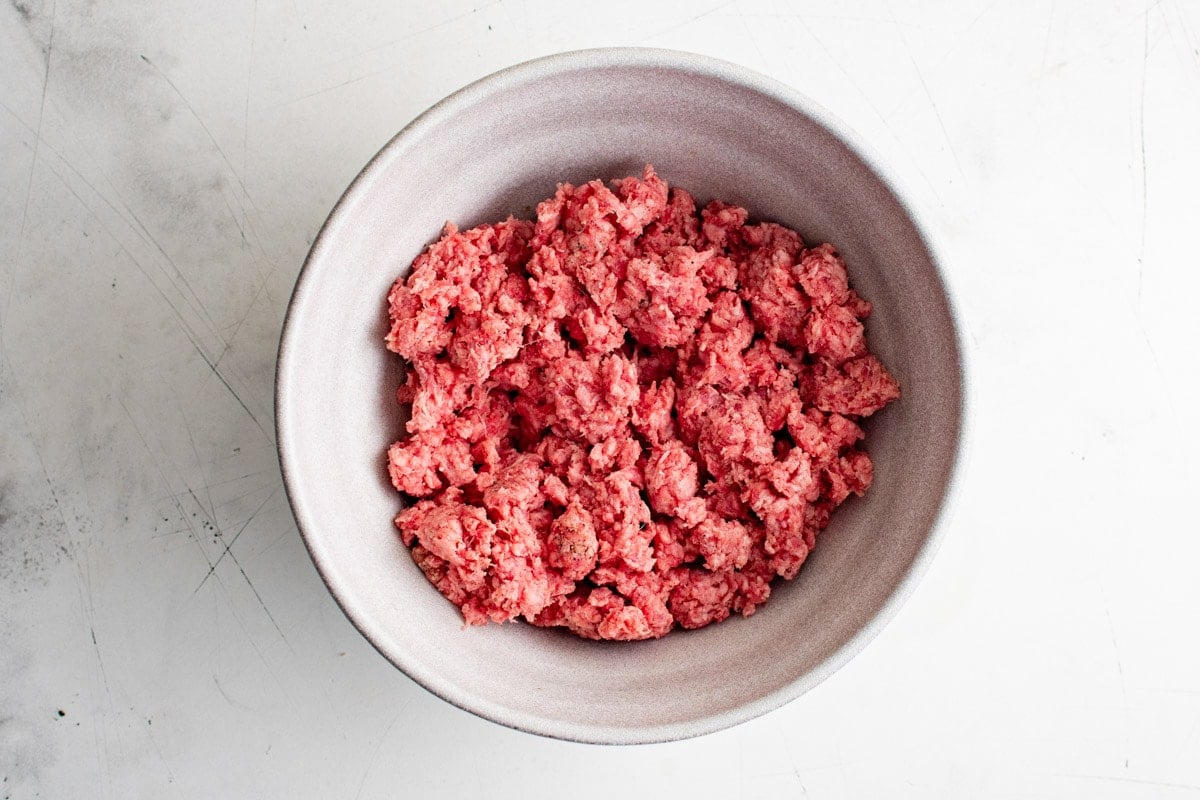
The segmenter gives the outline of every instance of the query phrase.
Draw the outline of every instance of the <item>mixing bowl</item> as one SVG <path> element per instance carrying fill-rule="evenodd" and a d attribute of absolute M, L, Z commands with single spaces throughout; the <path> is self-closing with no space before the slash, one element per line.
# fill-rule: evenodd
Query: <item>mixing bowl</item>
<path fill-rule="evenodd" d="M 521 64 L 474 83 L 433 106 L 391 140 L 361 172 L 330 214 L 298 278 L 280 345 L 276 392 L 278 447 L 287 490 L 298 525 L 321 576 L 348 617 L 377 650 L 414 680 L 451 703 L 505 725 L 560 738 L 603 743 L 652 742 L 702 734 L 752 718 L 797 697 L 837 669 L 872 638 L 910 592 L 932 557 L 959 462 L 964 421 L 964 376 L 958 324 L 932 247 L 896 184 L 844 127 L 796 91 L 741 67 L 688 53 L 624 48 L 567 53 Z M 715 197 L 747 207 L 754 219 L 775 221 L 798 230 L 808 242 L 834 242 L 848 264 L 853 286 L 876 306 L 867 328 L 870 346 L 902 385 L 903 397 L 868 421 L 866 446 L 875 463 L 875 482 L 868 494 L 841 507 L 796 580 L 777 584 L 769 602 L 754 616 L 638 643 L 594 642 L 520 623 L 464 629 L 459 612 L 422 576 L 391 524 L 402 500 L 386 478 L 385 449 L 402 435 L 402 416 L 394 398 L 403 365 L 384 348 L 387 289 L 450 219 L 461 228 L 532 213 L 536 202 L 553 194 L 556 182 L 637 175 L 649 161 L 668 182 L 690 190 L 701 203 Z"/>

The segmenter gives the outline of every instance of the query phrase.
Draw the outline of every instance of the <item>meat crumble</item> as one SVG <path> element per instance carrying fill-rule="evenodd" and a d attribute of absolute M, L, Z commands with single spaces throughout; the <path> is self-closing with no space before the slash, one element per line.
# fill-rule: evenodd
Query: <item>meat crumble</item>
<path fill-rule="evenodd" d="M 769 598 L 772 580 L 795 578 L 838 504 L 869 489 L 873 472 L 859 422 L 899 396 L 898 384 L 868 349 L 862 325 L 872 306 L 850 288 L 845 265 L 831 244 L 807 245 L 796 232 L 772 222 L 750 224 L 747 210 L 714 200 L 698 211 L 692 195 L 666 184 L 648 164 L 640 178 L 560 186 L 531 221 L 512 219 L 459 232 L 451 223 L 390 289 L 388 348 L 408 362 L 398 401 L 412 406 L 406 436 L 388 449 L 389 477 L 410 502 L 394 521 L 420 570 L 472 625 L 521 619 L 538 626 L 561 626 L 590 639 L 638 640 L 721 621 L 734 613 L 749 616 Z"/>

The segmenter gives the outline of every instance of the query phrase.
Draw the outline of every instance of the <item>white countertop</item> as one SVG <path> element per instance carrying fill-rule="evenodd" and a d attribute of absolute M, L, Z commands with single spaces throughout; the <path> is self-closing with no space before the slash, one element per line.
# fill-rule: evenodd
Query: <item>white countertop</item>
<path fill-rule="evenodd" d="M 662 797 L 727 798 L 1200 798 L 1200 526 L 1193 506 L 1197 482 L 1200 293 L 1200 4 L 1193 2 L 704 2 L 573 4 L 546 1 L 165 3 L 146 0 L 9 0 L 0 4 L 0 771 L 0 798 Z M 968 326 L 976 401 L 972 458 L 947 540 L 921 587 L 882 635 L 833 678 L 783 709 L 731 730 L 687 742 L 631 748 L 590 747 L 537 738 L 480 720 L 431 696 L 383 660 L 343 617 L 311 566 L 283 495 L 272 439 L 273 362 L 285 306 L 308 245 L 343 188 L 392 133 L 441 96 L 500 67 L 563 49 L 620 44 L 667 46 L 723 57 L 789 82 L 845 120 L 890 163 L 941 239 Z"/>

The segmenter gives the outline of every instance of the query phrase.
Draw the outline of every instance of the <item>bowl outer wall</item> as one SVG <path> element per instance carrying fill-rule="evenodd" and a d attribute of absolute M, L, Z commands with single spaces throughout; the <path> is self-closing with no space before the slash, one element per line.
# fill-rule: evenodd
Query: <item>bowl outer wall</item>
<path fill-rule="evenodd" d="M 962 335 L 933 246 L 879 162 L 839 123 L 794 90 L 737 66 L 693 54 L 633 48 L 571 52 L 517 65 L 476 82 L 432 107 L 390 141 L 347 189 L 317 238 L 297 282 L 280 345 L 276 393 L 277 435 L 287 494 L 315 564 L 343 611 L 380 652 L 428 690 L 461 707 L 502 724 L 557 738 L 606 743 L 634 743 L 684 738 L 727 727 L 777 707 L 822 681 L 874 637 L 911 591 L 933 555 L 964 460 L 966 404 Z M 846 255 L 854 285 L 877 306 L 868 329 L 869 343 L 901 380 L 905 397 L 870 421 L 867 445 L 877 465 L 876 487 L 839 511 L 797 580 L 781 585 L 756 616 L 635 645 L 595 643 L 521 624 L 462 631 L 460 617 L 421 576 L 389 523 L 400 504 L 383 471 L 383 449 L 402 432 L 391 395 L 400 378 L 398 359 L 383 349 L 384 293 L 449 216 L 465 228 L 515 212 L 526 217 L 557 181 L 635 173 L 647 159 L 670 181 L 698 194 L 746 204 L 754 216 L 794 226 L 810 241 L 829 239 Z M 622 116 L 619 108 L 572 130 L 569 118 L 617 89 L 624 102 L 645 106 L 641 117 Z M 557 128 L 532 116 L 555 87 L 562 92 Z M 401 196 L 395 189 L 404 172 L 426 172 L 426 184 Z M 808 170 L 804 181 L 771 180 L 786 168 Z M 781 119 L 795 141 L 777 142 Z M 445 184 L 458 191 L 435 196 Z"/>

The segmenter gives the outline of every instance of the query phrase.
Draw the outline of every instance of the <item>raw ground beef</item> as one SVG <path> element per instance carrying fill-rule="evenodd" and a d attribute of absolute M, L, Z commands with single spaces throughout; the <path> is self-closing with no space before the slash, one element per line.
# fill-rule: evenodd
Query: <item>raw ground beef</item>
<path fill-rule="evenodd" d="M 667 186 L 648 165 L 642 177 L 559 187 L 554 197 L 539 204 L 535 222 L 512 219 L 462 232 L 450 224 L 387 296 L 391 323 L 386 346 L 409 362 L 398 400 L 412 405 L 407 436 L 387 451 L 391 481 L 412 501 L 394 520 L 420 569 L 473 625 L 518 618 L 596 639 L 645 639 L 754 612 L 769 596 L 773 578 L 794 578 L 837 505 L 871 486 L 872 468 L 857 422 L 899 396 L 898 385 L 866 347 L 862 323 L 872 306 L 849 288 L 845 266 L 830 244 L 807 247 L 798 234 L 775 223 L 747 224 L 747 210 L 715 201 L 698 211 L 688 192 Z"/>

